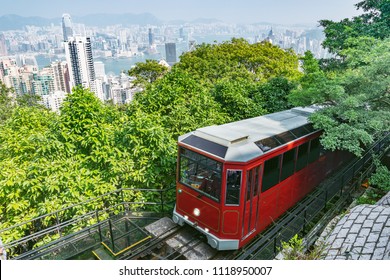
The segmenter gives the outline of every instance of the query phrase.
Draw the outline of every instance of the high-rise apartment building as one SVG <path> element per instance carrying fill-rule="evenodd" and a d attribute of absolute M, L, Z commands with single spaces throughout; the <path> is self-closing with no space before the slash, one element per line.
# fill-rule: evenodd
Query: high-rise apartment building
<path fill-rule="evenodd" d="M 174 43 L 165 43 L 166 60 L 169 65 L 171 66 L 175 63 L 177 62 L 176 57 L 176 44 Z"/>
<path fill-rule="evenodd" d="M 74 35 L 73 32 L 73 26 L 71 20 L 71 18 L 69 14 L 63 14 L 62 19 L 63 38 L 64 41 L 68 41 L 68 39 Z"/>
<path fill-rule="evenodd" d="M 86 37 L 77 36 L 75 37 L 69 37 L 65 45 L 65 51 L 66 57 L 68 64 L 70 80 L 70 88 L 81 85 L 85 88 L 88 88 L 92 91 L 96 93 L 95 80 L 95 74 L 93 58 L 90 38 Z"/>
<path fill-rule="evenodd" d="M 54 90 L 56 91 L 60 91 L 68 93 L 72 92 L 69 84 L 70 80 L 68 65 L 65 61 L 55 61 L 57 62 L 52 62 L 50 66 L 51 74 L 53 78 L 54 82 Z"/>

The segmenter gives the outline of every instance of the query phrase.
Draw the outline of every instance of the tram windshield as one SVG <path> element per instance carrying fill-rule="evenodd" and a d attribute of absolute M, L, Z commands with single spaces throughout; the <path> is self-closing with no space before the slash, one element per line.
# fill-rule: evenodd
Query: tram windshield
<path fill-rule="evenodd" d="M 222 163 L 207 157 L 184 148 L 180 146 L 180 152 L 179 159 L 180 163 L 179 168 L 179 181 L 184 184 L 194 189 L 200 193 L 204 194 L 219 202 L 220 200 L 221 189 L 222 167 Z"/>

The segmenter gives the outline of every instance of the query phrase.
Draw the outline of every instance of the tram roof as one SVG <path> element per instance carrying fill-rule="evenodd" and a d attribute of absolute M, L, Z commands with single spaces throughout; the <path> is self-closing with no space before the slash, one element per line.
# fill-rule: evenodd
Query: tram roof
<path fill-rule="evenodd" d="M 311 105 L 310 107 L 298 107 L 283 111 L 230 123 L 220 125 L 216 125 L 200 128 L 195 131 L 179 137 L 179 142 L 192 146 L 204 152 L 221 158 L 227 161 L 242 162 L 246 162 L 265 153 L 270 150 L 311 133 L 315 131 L 308 122 L 308 116 L 320 108 Z"/>

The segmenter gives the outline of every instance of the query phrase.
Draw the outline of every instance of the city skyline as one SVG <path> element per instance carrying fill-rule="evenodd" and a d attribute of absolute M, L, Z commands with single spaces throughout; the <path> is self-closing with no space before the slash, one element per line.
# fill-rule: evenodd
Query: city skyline
<path fill-rule="evenodd" d="M 98 13 L 109 13 L 116 14 L 131 13 L 135 14 L 150 13 L 159 18 L 166 21 L 175 20 L 193 20 L 199 18 L 214 18 L 229 23 L 245 23 L 268 22 L 286 24 L 313 24 L 323 19 L 335 20 L 336 21 L 362 14 L 361 10 L 357 11 L 355 5 L 360 0 L 326 0 L 280 0 L 276 1 L 268 0 L 215 0 L 211 1 L 201 0 L 167 0 L 163 1 L 153 0 L 146 1 L 118 0 L 114 3 L 104 0 L 74 0 L 64 1 L 38 0 L 34 1 L 24 0 L 8 1 L 0 0 L 2 9 L 0 16 L 11 14 L 16 14 L 22 16 L 37 16 L 49 18 L 61 17 L 63 13 L 68 13 L 74 16 L 83 16 Z"/>

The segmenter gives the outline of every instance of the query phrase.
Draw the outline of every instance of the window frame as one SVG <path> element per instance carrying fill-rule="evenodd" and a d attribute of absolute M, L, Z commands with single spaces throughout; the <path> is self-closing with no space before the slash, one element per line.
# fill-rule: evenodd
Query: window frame
<path fill-rule="evenodd" d="M 219 203 L 221 202 L 222 190 L 223 163 L 215 159 L 181 146 L 179 148 L 178 171 L 179 169 L 177 181 L 184 185 L 201 194 L 206 196 L 215 201 Z M 214 181 L 217 180 L 219 194 L 217 191 L 215 196 L 201 189 L 203 181 L 209 181 L 212 185 Z M 194 165 L 195 171 L 193 174 L 188 174 L 186 178 L 185 176 L 184 178 L 182 169 L 183 167 L 182 163 L 184 159 L 190 162 L 187 166 Z M 210 175 L 207 177 L 201 177 L 199 172 L 199 168 L 201 168 Z M 183 154 L 183 151 L 187 151 L 190 155 L 194 155 L 197 157 L 193 157 Z M 200 178 L 196 181 L 190 179 L 192 176 Z M 209 180 L 211 179 L 215 173 L 217 176 L 213 181 Z M 216 166 L 216 168 L 211 168 L 212 164 Z M 217 167 L 219 164 L 219 170 Z"/>
<path fill-rule="evenodd" d="M 272 157 L 264 161 L 263 165 L 264 165 L 263 169 L 262 180 L 261 189 L 261 193 L 263 193 L 267 191 L 272 188 L 280 182 L 281 161 L 281 154 L 278 155 L 273 157 Z M 276 180 L 269 185 L 268 184 L 265 188 L 265 183 L 269 181 L 270 180 L 266 180 L 265 176 L 270 176 L 270 175 L 265 173 L 267 173 L 267 163 L 271 161 L 272 160 L 277 160 L 277 167 L 275 171 L 275 178 Z"/>
<path fill-rule="evenodd" d="M 283 153 L 283 154 L 281 166 L 280 178 L 280 182 L 285 180 L 293 175 L 294 175 L 295 171 L 297 154 L 297 148 L 295 147 Z M 286 166 L 285 155 L 288 153 L 292 153 L 292 160 L 291 160 L 287 163 L 290 165 Z M 286 171 L 286 167 L 287 167 L 291 168 L 291 163 L 292 165 L 292 169 L 286 174 L 285 169 Z"/>
<path fill-rule="evenodd" d="M 304 142 L 306 143 L 303 143 L 297 147 L 296 160 L 295 168 L 295 172 L 297 172 L 303 169 L 308 165 L 309 151 L 309 142 Z M 301 157 L 300 148 L 304 146 L 306 146 L 306 148 L 304 156 Z"/>
<path fill-rule="evenodd" d="M 241 194 L 243 178 L 243 170 L 239 169 L 227 169 L 226 172 L 226 184 L 225 201 L 225 206 L 240 206 L 241 204 L 240 202 L 241 198 Z M 227 203 L 228 199 L 228 192 L 233 188 L 229 188 L 228 183 L 229 185 L 229 172 L 239 172 L 240 176 L 240 184 L 239 182 L 238 192 L 237 203 Z M 235 190 L 236 191 L 237 193 L 237 190 Z"/>

